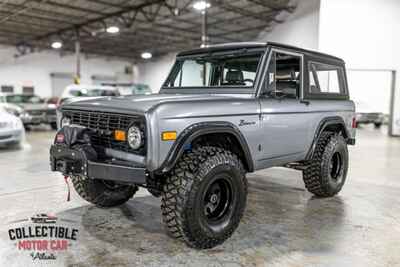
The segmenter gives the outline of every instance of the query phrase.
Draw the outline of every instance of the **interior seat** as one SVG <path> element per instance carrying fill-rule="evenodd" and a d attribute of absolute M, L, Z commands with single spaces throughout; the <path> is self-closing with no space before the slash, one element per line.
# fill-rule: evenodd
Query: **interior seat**
<path fill-rule="evenodd" d="M 243 72 L 239 70 L 229 70 L 226 74 L 225 81 L 226 79 L 226 82 L 222 84 L 227 85 L 245 85 L 244 79 Z"/>

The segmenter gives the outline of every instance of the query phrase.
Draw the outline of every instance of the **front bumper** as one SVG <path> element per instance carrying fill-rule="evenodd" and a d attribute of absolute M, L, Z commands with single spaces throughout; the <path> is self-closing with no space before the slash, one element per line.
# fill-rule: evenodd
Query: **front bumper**
<path fill-rule="evenodd" d="M 67 148 L 66 146 L 56 144 L 51 146 L 50 153 L 50 158 L 51 170 L 60 172 L 66 175 L 79 175 L 87 177 L 91 179 L 99 179 L 125 183 L 142 185 L 146 183 L 146 169 L 142 167 L 136 167 L 128 165 L 123 165 L 121 162 L 117 163 L 110 161 L 100 161 L 96 159 L 91 159 L 84 150 Z"/>

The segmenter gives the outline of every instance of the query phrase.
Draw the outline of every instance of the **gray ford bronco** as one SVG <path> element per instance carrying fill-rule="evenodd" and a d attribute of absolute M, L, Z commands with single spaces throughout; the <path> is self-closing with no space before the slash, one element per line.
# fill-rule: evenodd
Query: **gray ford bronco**
<path fill-rule="evenodd" d="M 237 43 L 206 47 L 180 53 L 159 93 L 154 95 L 97 98 L 63 105 L 58 111 L 60 127 L 50 151 L 51 169 L 70 177 L 77 192 L 82 198 L 100 207 L 110 207 L 120 205 L 132 198 L 140 186 L 146 188 L 153 195 L 161 198 L 162 217 L 170 236 L 183 240 L 192 248 L 210 248 L 220 244 L 230 237 L 237 227 L 245 209 L 247 193 L 246 173 L 276 166 L 282 166 L 302 170 L 306 189 L 318 197 L 329 197 L 338 193 L 344 184 L 348 168 L 348 154 L 347 145 L 355 145 L 355 107 L 349 96 L 344 61 L 336 57 L 276 43 Z"/>

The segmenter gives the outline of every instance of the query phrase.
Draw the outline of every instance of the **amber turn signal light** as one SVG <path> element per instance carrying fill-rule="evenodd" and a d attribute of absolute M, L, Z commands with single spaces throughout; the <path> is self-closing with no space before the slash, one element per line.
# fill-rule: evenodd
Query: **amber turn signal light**
<path fill-rule="evenodd" d="M 177 135 L 176 131 L 169 131 L 167 132 L 163 132 L 162 135 L 162 139 L 163 141 L 167 141 L 176 140 L 177 136 Z"/>
<path fill-rule="evenodd" d="M 115 130 L 114 135 L 115 140 L 120 141 L 126 141 L 126 132 L 121 130 Z"/>

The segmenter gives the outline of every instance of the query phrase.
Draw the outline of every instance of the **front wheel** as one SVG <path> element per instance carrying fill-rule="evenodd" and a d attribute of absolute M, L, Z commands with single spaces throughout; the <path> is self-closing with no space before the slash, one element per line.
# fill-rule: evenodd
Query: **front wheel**
<path fill-rule="evenodd" d="M 92 179 L 80 176 L 71 176 L 72 182 L 77 193 L 84 199 L 89 202 L 94 204 L 99 207 L 112 207 L 121 205 L 128 201 L 135 194 L 138 189 L 138 187 L 134 185 L 123 185 L 115 183 L 115 182 L 97 179 Z"/>
<path fill-rule="evenodd" d="M 247 194 L 247 183 L 242 163 L 236 155 L 229 151 L 217 147 L 205 146 L 197 148 L 190 152 L 185 153 L 167 178 L 162 195 L 162 205 L 161 205 L 163 220 L 171 236 L 183 240 L 190 246 L 196 248 L 211 248 L 222 243 L 232 235 L 239 223 L 245 209 Z"/>
<path fill-rule="evenodd" d="M 312 160 L 303 172 L 303 180 L 308 191 L 319 197 L 328 197 L 336 195 L 342 188 L 346 179 L 348 167 L 348 151 L 346 142 L 342 135 L 330 132 L 323 132 L 320 137 L 317 143 Z"/>

